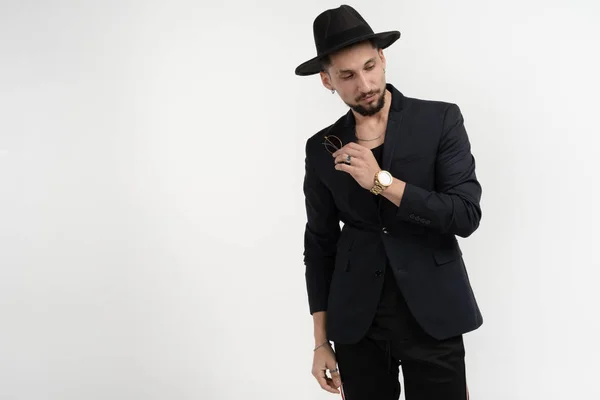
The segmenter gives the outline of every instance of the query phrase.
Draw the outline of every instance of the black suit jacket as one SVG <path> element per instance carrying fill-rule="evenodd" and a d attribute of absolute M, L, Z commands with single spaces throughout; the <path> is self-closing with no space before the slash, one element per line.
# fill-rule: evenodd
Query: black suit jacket
<path fill-rule="evenodd" d="M 373 195 L 361 187 L 348 173 L 335 170 L 333 158 L 323 145 L 325 135 L 335 135 L 345 144 L 354 140 L 354 118 L 351 111 L 330 126 L 310 137 L 306 143 L 304 191 L 307 216 L 304 257 L 310 313 L 327 310 L 327 339 L 343 343 L 355 343 L 365 334 L 374 316 L 381 291 L 387 259 L 397 282 L 413 315 L 427 333 L 436 338 L 443 339 L 471 331 L 482 325 L 482 316 L 473 293 L 456 236 L 468 237 L 478 228 L 481 216 L 480 201 L 482 190 L 475 173 L 475 162 L 460 110 L 456 104 L 407 98 L 392 85 L 387 84 L 392 96 L 381 168 L 407 184 L 399 208 L 381 196 L 373 208 L 363 207 Z"/>

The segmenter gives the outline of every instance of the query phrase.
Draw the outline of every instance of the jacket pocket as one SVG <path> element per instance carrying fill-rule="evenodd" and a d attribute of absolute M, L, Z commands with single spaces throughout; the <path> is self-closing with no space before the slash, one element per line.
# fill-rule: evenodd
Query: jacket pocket
<path fill-rule="evenodd" d="M 462 254 L 461 250 L 458 246 L 454 246 L 456 247 L 439 249 L 434 252 L 435 261 L 437 265 L 444 265 L 452 262 L 461 258 Z"/>

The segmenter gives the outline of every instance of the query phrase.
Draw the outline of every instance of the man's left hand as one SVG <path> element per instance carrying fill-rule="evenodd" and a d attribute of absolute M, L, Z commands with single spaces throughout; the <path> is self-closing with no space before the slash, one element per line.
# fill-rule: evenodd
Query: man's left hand
<path fill-rule="evenodd" d="M 347 172 L 354 178 L 359 185 L 365 189 L 369 190 L 373 187 L 375 175 L 380 171 L 380 167 L 371 150 L 354 142 L 347 144 L 337 151 L 332 154 L 335 161 L 335 169 Z M 350 155 L 350 161 L 347 165 L 347 159 Z"/>

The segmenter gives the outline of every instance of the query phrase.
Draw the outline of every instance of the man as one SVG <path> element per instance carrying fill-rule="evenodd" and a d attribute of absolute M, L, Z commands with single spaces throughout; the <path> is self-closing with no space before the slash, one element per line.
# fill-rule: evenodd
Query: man
<path fill-rule="evenodd" d="M 479 227 L 481 188 L 475 174 L 475 165 L 460 109 L 454 104 L 408 98 L 385 80 L 386 60 L 382 51 L 401 37 L 398 31 L 375 33 L 357 11 L 347 5 L 323 12 L 315 19 L 313 27 L 317 56 L 297 67 L 296 74 L 302 76 L 320 74 L 323 85 L 341 98 L 350 108 L 347 114 L 307 140 L 304 188 L 307 216 L 304 257 L 309 305 L 314 322 L 315 343 L 313 373 L 323 389 L 333 393 L 341 393 L 348 400 L 397 400 L 400 394 L 399 369 L 401 364 L 406 400 L 440 399 L 455 400 L 468 398 L 464 361 L 463 334 L 476 329 L 482 324 L 482 317 L 472 291 L 456 236 L 467 238 Z"/>

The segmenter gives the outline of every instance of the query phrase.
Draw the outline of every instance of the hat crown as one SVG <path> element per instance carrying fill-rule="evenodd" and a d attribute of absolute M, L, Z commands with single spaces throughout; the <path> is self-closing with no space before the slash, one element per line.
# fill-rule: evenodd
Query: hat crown
<path fill-rule="evenodd" d="M 373 34 L 374 32 L 364 18 L 352 7 L 348 5 L 341 5 L 340 7 L 324 11 L 315 18 L 313 25 L 313 32 L 315 44 L 318 53 L 324 52 L 330 47 L 335 45 L 336 41 L 349 35 L 360 35 Z"/>
<path fill-rule="evenodd" d="M 316 56 L 309 60 L 304 62 L 296 68 L 295 73 L 302 76 L 310 75 L 319 73 L 322 69 L 322 62 L 325 57 L 348 46 L 367 40 L 371 40 L 381 49 L 385 49 L 397 40 L 401 36 L 398 30 L 375 33 L 366 21 L 355 9 L 348 5 L 341 5 L 340 7 L 326 10 L 317 16 L 313 23 L 313 29 L 314 41 L 317 52 Z"/>

